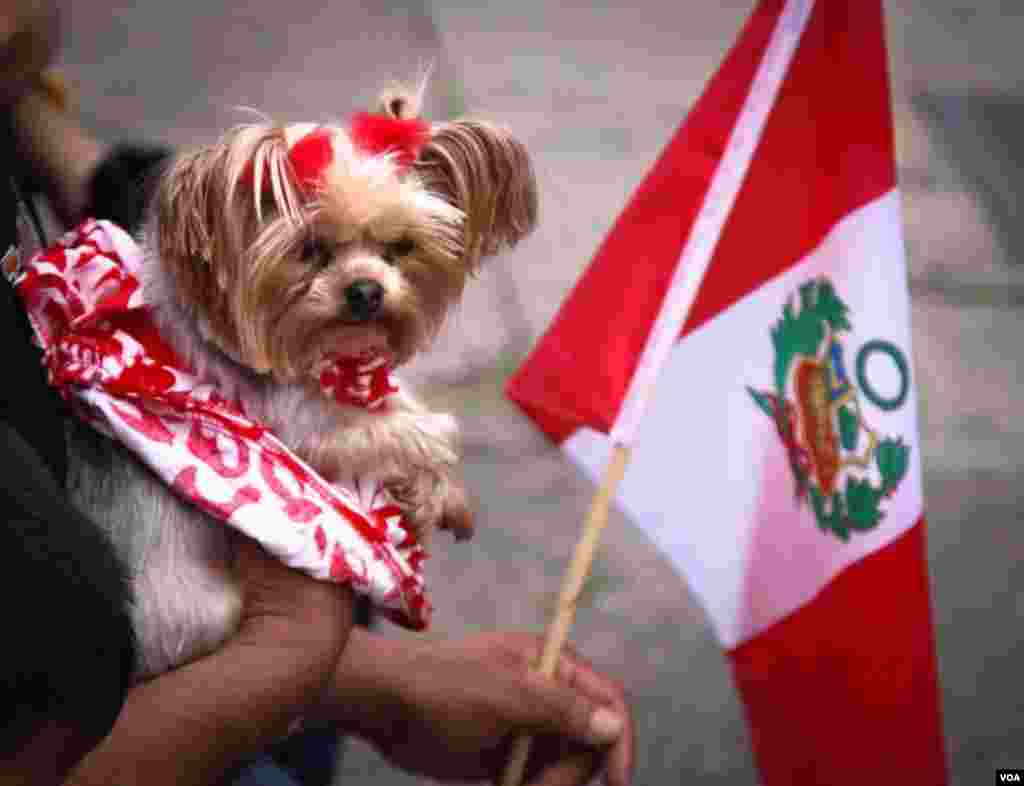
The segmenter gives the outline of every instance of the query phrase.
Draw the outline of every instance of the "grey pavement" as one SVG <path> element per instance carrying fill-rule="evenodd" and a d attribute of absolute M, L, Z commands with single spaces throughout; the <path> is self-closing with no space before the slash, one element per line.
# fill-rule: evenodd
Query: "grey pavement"
<path fill-rule="evenodd" d="M 299 121 L 341 116 L 366 103 L 389 78 L 409 76 L 428 58 L 436 62 L 434 117 L 466 109 L 492 115 L 513 127 L 534 153 L 542 189 L 542 226 L 521 248 L 488 266 L 432 355 L 410 371 L 431 401 L 459 412 L 467 432 L 467 477 L 480 502 L 479 535 L 469 545 L 437 545 L 429 570 L 437 612 L 433 636 L 504 627 L 542 630 L 593 487 L 501 397 L 501 383 L 550 319 L 627 198 L 700 91 L 753 6 L 753 0 L 677 3 L 644 0 L 620 7 L 518 3 L 393 2 L 380 5 L 310 0 L 232 4 L 67 0 L 68 38 L 63 57 L 87 120 L 104 136 L 158 139 L 179 145 L 208 139 L 242 117 L 231 108 L 240 104 Z M 1024 268 L 1017 260 L 1024 245 L 1015 220 L 1024 177 L 1016 152 L 1024 125 L 1024 77 L 1019 42 L 1024 39 L 1024 6 L 1015 0 L 967 3 L 888 0 L 887 9 L 895 99 L 898 158 L 910 259 L 916 365 L 922 408 L 932 581 L 947 734 L 955 784 L 986 783 L 997 765 L 1024 765 L 1024 689 L 1019 678 L 1024 607 L 1024 423 L 1022 415 Z M 746 731 L 724 661 L 684 583 L 635 526 L 615 513 L 572 637 L 577 647 L 602 667 L 624 678 L 640 722 L 637 784 L 756 783 Z M 393 771 L 370 750 L 355 744 L 343 761 L 340 782 L 396 786 L 417 780 Z"/>

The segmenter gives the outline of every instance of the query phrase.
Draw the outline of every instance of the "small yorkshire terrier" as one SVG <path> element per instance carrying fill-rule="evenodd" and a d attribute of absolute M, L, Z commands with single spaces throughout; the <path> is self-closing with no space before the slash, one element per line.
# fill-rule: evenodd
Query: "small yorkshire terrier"
<path fill-rule="evenodd" d="M 179 156 L 161 176 L 144 245 L 143 287 L 162 335 L 201 378 L 214 382 L 331 483 L 366 475 L 378 477 L 419 534 L 440 527 L 463 539 L 471 534 L 471 516 L 458 471 L 457 425 L 451 416 L 430 411 L 401 391 L 380 408 L 349 407 L 323 395 L 315 380 L 325 361 L 338 357 L 380 357 L 396 368 L 427 348 L 482 259 L 510 247 L 534 228 L 537 208 L 536 182 L 525 148 L 502 128 L 471 118 L 429 125 L 418 120 L 422 86 L 417 90 L 390 90 L 381 97 L 377 112 L 349 126 L 252 124 L 234 128 L 213 144 Z M 238 628 L 241 600 L 227 529 L 184 503 L 127 452 L 76 424 L 71 433 L 69 484 L 75 504 L 107 528 L 133 570 L 137 602 L 135 622 L 142 650 L 139 677 L 150 677 L 214 650 Z M 422 139 L 385 151 L 368 151 L 360 139 L 380 116 Z"/>

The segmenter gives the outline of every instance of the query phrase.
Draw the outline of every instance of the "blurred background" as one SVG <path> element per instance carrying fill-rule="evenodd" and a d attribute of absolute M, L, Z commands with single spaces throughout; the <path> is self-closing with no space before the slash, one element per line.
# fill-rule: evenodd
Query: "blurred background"
<path fill-rule="evenodd" d="M 244 117 L 235 107 L 249 106 L 288 120 L 328 120 L 367 106 L 388 79 L 412 77 L 426 61 L 436 64 L 429 114 L 435 120 L 471 110 L 510 125 L 533 153 L 541 185 L 541 228 L 517 250 L 488 264 L 434 353 L 407 374 L 430 401 L 459 413 L 465 426 L 467 479 L 479 502 L 478 535 L 469 545 L 437 541 L 428 573 L 437 610 L 432 637 L 500 627 L 542 631 L 594 487 L 503 399 L 502 384 L 539 336 L 629 196 L 713 73 L 755 3 L 751 0 L 674 3 L 639 0 L 617 9 L 529 0 L 467 4 L 406 0 L 369 4 L 340 0 L 257 0 L 228 4 L 154 0 L 66 0 L 63 65 L 87 124 L 107 139 L 143 139 L 183 145 L 209 140 Z M 1024 136 L 1024 7 L 1016 0 L 888 0 L 887 15 L 899 162 L 909 250 L 917 379 L 921 396 L 932 579 L 946 728 L 955 784 L 989 782 L 996 766 L 1024 766 L 1024 689 L 1020 684 L 1024 606 L 1024 452 L 1021 385 L 1024 374 L 1024 237 L 1016 217 L 1024 175 L 1019 150 Z M 634 525 L 614 514 L 573 631 L 578 649 L 626 682 L 639 720 L 638 785 L 756 783 L 745 725 L 722 656 L 685 584 Z M 400 786 L 416 780 L 391 770 L 370 750 L 354 744 L 342 762 L 340 782 Z"/>

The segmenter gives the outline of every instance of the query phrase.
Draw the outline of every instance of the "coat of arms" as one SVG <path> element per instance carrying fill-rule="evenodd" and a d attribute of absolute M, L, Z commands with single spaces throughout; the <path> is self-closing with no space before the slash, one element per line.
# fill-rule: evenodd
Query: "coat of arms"
<path fill-rule="evenodd" d="M 808 498 L 820 528 L 846 541 L 852 532 L 872 530 L 884 518 L 883 501 L 895 492 L 908 469 L 909 449 L 900 438 L 879 434 L 867 421 L 861 403 L 861 395 L 880 410 L 889 411 L 903 407 L 909 394 L 909 370 L 905 356 L 894 344 L 880 339 L 867 342 L 857 351 L 855 368 L 856 386 L 848 376 L 845 361 L 844 334 L 851 330 L 847 308 L 828 279 L 823 278 L 804 283 L 799 289 L 799 308 L 792 299 L 783 306 L 782 316 L 770 333 L 775 353 L 773 392 L 747 388 L 758 407 L 772 418 L 786 450 L 794 478 L 797 503 Z M 872 386 L 867 371 L 868 359 L 877 352 L 887 356 L 899 374 L 899 388 L 891 395 L 882 395 Z"/>

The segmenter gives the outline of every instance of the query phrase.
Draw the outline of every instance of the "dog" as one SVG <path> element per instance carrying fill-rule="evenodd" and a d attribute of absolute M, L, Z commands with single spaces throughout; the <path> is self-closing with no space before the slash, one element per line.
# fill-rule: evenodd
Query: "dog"
<path fill-rule="evenodd" d="M 437 527 L 468 538 L 472 528 L 470 508 L 459 476 L 457 424 L 450 415 L 430 411 L 402 389 L 388 396 L 387 407 L 352 406 L 324 396 L 316 382 L 320 369 L 337 358 L 368 358 L 398 368 L 428 347 L 483 259 L 511 246 L 534 228 L 537 211 L 537 186 L 526 148 L 505 129 L 473 118 L 430 124 L 418 119 L 423 87 L 385 90 L 375 111 L 346 126 L 258 122 L 232 128 L 218 142 L 177 156 L 160 177 L 144 237 L 143 290 L 161 335 L 201 379 L 214 383 L 225 397 L 236 401 L 330 483 L 364 475 L 378 478 L 421 538 Z M 138 678 L 149 678 L 215 650 L 238 628 L 241 600 L 231 539 L 225 528 L 182 500 L 123 449 L 77 423 L 69 436 L 69 489 L 76 506 L 105 527 L 132 570 L 136 598 L 134 621 L 141 648 Z"/>

